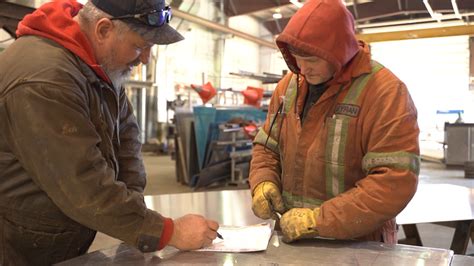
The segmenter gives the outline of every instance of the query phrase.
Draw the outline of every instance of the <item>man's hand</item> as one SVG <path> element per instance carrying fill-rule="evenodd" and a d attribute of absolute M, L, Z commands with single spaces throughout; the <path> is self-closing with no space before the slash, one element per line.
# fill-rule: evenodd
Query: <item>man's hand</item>
<path fill-rule="evenodd" d="M 252 203 L 252 209 L 255 215 L 263 219 L 270 219 L 274 214 L 275 211 L 281 214 L 285 212 L 286 210 L 279 188 L 272 182 L 265 181 L 258 184 L 255 188 L 253 192 Z"/>
<path fill-rule="evenodd" d="M 211 245 L 212 241 L 216 238 L 219 225 L 216 221 L 206 219 L 200 215 L 189 214 L 174 220 L 174 227 L 173 234 L 169 243 L 167 244 L 172 246 L 181 250 L 190 250 L 197 249 Z"/>
<path fill-rule="evenodd" d="M 314 210 L 307 208 L 293 208 L 285 213 L 280 220 L 280 226 L 282 230 L 283 234 L 282 240 L 287 243 L 291 242 L 297 239 L 314 237 L 319 234 L 315 228 L 317 224 L 317 220 L 319 215 L 319 208 L 315 208 Z"/>

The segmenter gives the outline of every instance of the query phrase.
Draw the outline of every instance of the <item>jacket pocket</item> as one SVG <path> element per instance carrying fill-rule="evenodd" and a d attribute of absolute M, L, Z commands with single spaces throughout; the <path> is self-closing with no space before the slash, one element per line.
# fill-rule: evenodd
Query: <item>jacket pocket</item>
<path fill-rule="evenodd" d="M 323 148 L 318 150 L 316 158 L 311 164 L 318 168 L 324 179 L 318 185 L 324 184 L 324 185 L 328 199 L 338 195 L 346 190 L 347 182 L 346 178 L 348 173 L 345 172 L 349 163 L 352 159 L 346 157 L 354 152 L 354 148 L 357 144 L 355 135 L 357 123 L 357 119 L 341 116 L 331 117 L 326 119 L 324 129 L 325 131 Z"/>
<path fill-rule="evenodd" d="M 317 151 L 317 158 L 322 161 L 333 164 L 340 165 L 344 165 L 347 158 L 345 158 L 347 148 L 348 149 L 353 150 L 355 143 L 356 139 L 355 132 L 356 132 L 357 120 L 353 118 L 343 117 L 339 117 L 334 118 L 330 117 L 326 118 L 324 129 L 323 148 Z"/>
<path fill-rule="evenodd" d="M 70 251 L 72 243 L 77 232 L 62 229 L 56 226 L 41 224 L 40 222 L 36 222 L 18 217 L 3 217 L 3 227 L 2 232 L 6 252 L 15 252 L 19 260 L 24 261 L 28 264 L 33 265 L 50 265 L 54 263 L 62 261 L 69 258 L 68 254 Z"/>

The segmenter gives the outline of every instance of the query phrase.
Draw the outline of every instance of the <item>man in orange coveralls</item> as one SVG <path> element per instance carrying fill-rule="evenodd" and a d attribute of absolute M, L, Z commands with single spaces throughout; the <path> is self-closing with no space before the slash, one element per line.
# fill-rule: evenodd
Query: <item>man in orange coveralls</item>
<path fill-rule="evenodd" d="M 419 155 L 417 111 L 406 87 L 391 71 L 371 59 L 368 44 L 356 40 L 353 17 L 340 0 L 310 0 L 293 16 L 277 40 L 277 44 L 291 72 L 280 81 L 272 97 L 266 122 L 256 137 L 250 173 L 250 181 L 254 214 L 264 219 L 275 217 L 276 212 L 283 214 L 280 221 L 284 241 L 289 242 L 302 238 L 317 236 L 340 239 L 354 239 L 397 243 L 395 217 L 408 203 L 416 191 L 419 168 Z"/>

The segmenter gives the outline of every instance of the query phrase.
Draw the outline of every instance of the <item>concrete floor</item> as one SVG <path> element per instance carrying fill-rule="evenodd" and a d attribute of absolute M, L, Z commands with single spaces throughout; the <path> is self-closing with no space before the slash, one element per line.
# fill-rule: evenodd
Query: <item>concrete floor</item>
<path fill-rule="evenodd" d="M 175 166 L 175 162 L 168 156 L 164 156 L 144 155 L 145 166 L 148 176 L 148 182 L 145 191 L 145 195 L 154 195 L 193 192 L 192 188 L 181 184 L 176 181 Z M 444 175 L 444 165 L 433 163 L 422 163 L 422 164 L 422 169 L 420 175 L 420 183 L 446 183 L 470 187 L 474 189 L 474 180 L 464 178 L 464 171 L 450 169 L 449 175 Z M 424 246 L 445 249 L 449 249 L 454 232 L 454 228 L 431 224 L 419 224 L 418 227 L 422 240 Z M 117 245 L 120 241 L 99 232 L 89 250 L 89 252 L 110 247 Z M 469 244 L 466 254 L 474 254 L 474 248 L 472 243 Z M 399 240 L 405 237 L 402 229 L 399 230 Z M 236 187 L 221 187 L 220 189 L 236 189 Z"/>

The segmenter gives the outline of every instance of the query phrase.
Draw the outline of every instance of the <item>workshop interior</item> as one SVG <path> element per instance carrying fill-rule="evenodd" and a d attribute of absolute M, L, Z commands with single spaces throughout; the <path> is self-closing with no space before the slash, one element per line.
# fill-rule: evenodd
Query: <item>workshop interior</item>
<path fill-rule="evenodd" d="M 255 143 L 259 131 L 266 121 L 276 87 L 290 70 L 275 41 L 293 16 L 309 0 L 166 0 L 172 10 L 172 20 L 168 23 L 184 37 L 184 41 L 168 45 L 153 45 L 148 63 L 138 65 L 123 85 L 138 123 L 147 178 L 145 202 L 160 213 L 168 208 L 197 211 L 189 207 L 206 193 L 221 193 L 219 197 L 205 197 L 206 206 L 215 206 L 207 202 L 214 200 L 227 204 L 232 200 L 241 200 L 233 209 L 220 211 L 224 222 L 232 223 L 228 212 L 246 211 L 251 214 L 249 176 Z M 401 253 L 408 254 L 411 248 L 422 248 L 437 263 L 425 265 L 474 265 L 474 184 L 474 21 L 474 0 L 332 0 L 342 2 L 354 18 L 356 37 L 369 45 L 373 58 L 391 70 L 406 86 L 416 107 L 419 130 L 420 168 L 417 193 L 414 198 L 427 205 L 408 205 L 414 208 L 434 210 L 438 206 L 453 203 L 445 208 L 458 212 L 451 217 L 448 213 L 440 214 L 443 218 L 430 220 L 427 214 L 419 220 L 412 219 L 418 211 L 407 213 L 398 219 L 399 241 L 394 247 Z M 153 264 L 153 259 L 148 255 L 127 249 L 129 257 L 120 257 L 121 241 L 104 234 L 98 233 L 91 247 L 81 260 L 71 261 L 72 265 L 80 265 L 90 259 L 98 264 L 120 264 L 128 261 L 134 265 Z M 16 41 L 18 22 L 48 0 L 0 0 L 0 54 Z M 256 265 L 261 260 L 278 266 L 278 259 L 270 261 L 266 254 L 257 252 L 254 258 L 250 253 L 238 253 L 233 261 L 226 261 L 224 255 L 217 255 L 213 264 L 232 265 L 237 264 Z M 367 259 L 359 264 L 336 259 L 332 262 L 344 265 L 405 265 L 421 265 L 391 252 L 390 257 L 368 260 L 370 253 L 361 253 Z M 157 252 L 158 261 L 182 264 L 197 262 L 211 263 L 203 253 L 180 254 L 173 256 Z M 301 257 L 297 264 L 302 263 L 311 251 L 303 249 L 312 242 L 304 242 L 299 252 L 292 250 L 288 256 Z M 338 247 L 332 242 L 317 241 L 318 247 L 331 249 L 328 256 Z M 379 249 L 371 245 L 350 248 L 361 250 Z M 247 194 L 233 198 L 226 196 L 231 191 Z M 176 196 L 189 197 L 188 201 Z M 347 256 L 353 253 L 340 251 Z"/>

